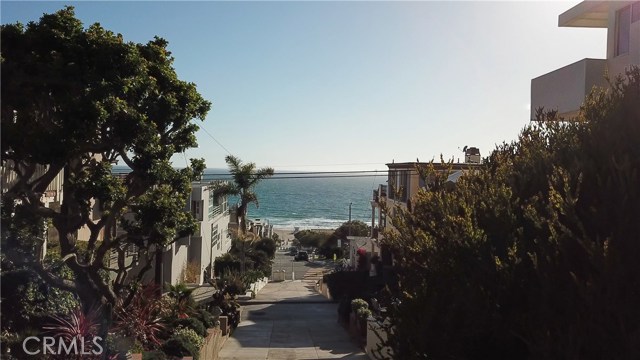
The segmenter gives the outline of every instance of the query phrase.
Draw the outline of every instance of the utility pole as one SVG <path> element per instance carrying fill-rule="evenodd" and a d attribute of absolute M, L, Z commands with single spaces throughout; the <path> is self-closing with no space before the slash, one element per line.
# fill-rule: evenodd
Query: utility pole
<path fill-rule="evenodd" d="M 348 232 L 348 236 L 351 236 L 351 219 L 352 207 L 352 203 L 350 203 L 349 206 L 349 221 Z"/>

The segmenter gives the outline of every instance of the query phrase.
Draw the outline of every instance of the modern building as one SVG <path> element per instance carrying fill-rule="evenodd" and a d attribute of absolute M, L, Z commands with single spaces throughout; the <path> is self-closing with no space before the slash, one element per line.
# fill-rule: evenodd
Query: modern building
<path fill-rule="evenodd" d="M 569 119 L 577 115 L 584 100 L 594 86 L 599 87 L 608 87 L 606 75 L 613 79 L 617 75 L 622 74 L 633 65 L 640 65 L 640 1 L 583 1 L 560 15 L 558 23 L 560 27 L 571 27 L 602 28 L 607 29 L 607 50 L 605 59 L 592 59 L 586 58 L 531 80 L 531 119 L 535 120 L 536 112 L 538 108 L 557 111 L 559 116 Z"/>

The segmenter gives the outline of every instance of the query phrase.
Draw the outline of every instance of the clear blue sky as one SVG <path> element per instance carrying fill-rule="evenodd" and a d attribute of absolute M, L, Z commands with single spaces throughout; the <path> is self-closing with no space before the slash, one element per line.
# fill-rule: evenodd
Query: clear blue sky
<path fill-rule="evenodd" d="M 530 79 L 587 57 L 602 58 L 606 57 L 606 29 L 558 28 L 558 15 L 579 2 L 575 1 L 499 2 L 470 1 L 378 2 L 39 2 L 1 2 L 1 23 L 33 21 L 68 4 L 75 5 L 77 15 L 86 26 L 96 22 L 134 42 L 145 42 L 157 35 L 166 39 L 175 58 L 175 67 L 180 78 L 196 83 L 201 94 L 214 104 L 202 127 L 233 154 L 262 166 L 313 171 L 330 170 L 383 170 L 387 162 L 425 161 L 442 154 L 446 157 L 464 157 L 458 149 L 466 145 L 479 147 L 484 157 L 499 143 L 513 140 L 529 121 Z M 225 152 L 204 130 L 197 133 L 199 148 L 187 150 L 186 157 L 205 157 L 208 167 L 224 167 Z M 176 166 L 184 165 L 184 156 L 174 157 Z"/>

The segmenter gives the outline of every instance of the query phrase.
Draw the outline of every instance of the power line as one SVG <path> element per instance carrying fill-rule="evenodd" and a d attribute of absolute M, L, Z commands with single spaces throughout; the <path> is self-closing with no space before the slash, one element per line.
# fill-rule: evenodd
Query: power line
<path fill-rule="evenodd" d="M 199 126 L 200 130 L 201 129 L 208 135 L 223 149 L 230 155 L 232 155 L 230 151 L 225 147 L 212 135 L 202 126 Z"/>
<path fill-rule="evenodd" d="M 349 170 L 347 171 L 321 171 L 299 172 L 280 172 L 276 171 L 273 175 L 303 175 L 307 174 L 311 175 L 320 174 L 347 174 L 370 173 L 387 173 L 389 170 L 361 170 L 363 171 L 355 170 Z M 231 175 L 228 173 L 205 173 L 205 175 L 214 176 L 222 176 Z M 368 176 L 373 176 L 372 174 Z"/>
<path fill-rule="evenodd" d="M 377 175 L 313 175 L 309 176 L 287 176 L 277 177 L 279 176 L 265 178 L 260 180 L 271 180 L 292 179 L 308 179 L 331 178 L 352 178 L 365 177 L 369 178 L 370 177 L 374 177 Z M 203 179 L 207 181 L 226 180 L 230 180 L 232 176 L 220 178 L 214 178 L 210 179 L 205 175 L 206 179 Z"/>

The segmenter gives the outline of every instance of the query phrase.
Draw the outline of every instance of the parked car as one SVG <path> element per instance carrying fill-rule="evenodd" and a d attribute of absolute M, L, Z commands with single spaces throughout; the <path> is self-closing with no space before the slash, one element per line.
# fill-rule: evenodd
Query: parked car
<path fill-rule="evenodd" d="M 289 254 L 294 256 L 298 254 L 298 249 L 295 247 L 291 247 L 289 250 Z"/>
<path fill-rule="evenodd" d="M 308 253 L 305 251 L 301 251 L 295 256 L 295 260 L 298 261 L 308 261 L 309 259 Z"/>

